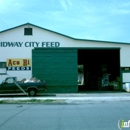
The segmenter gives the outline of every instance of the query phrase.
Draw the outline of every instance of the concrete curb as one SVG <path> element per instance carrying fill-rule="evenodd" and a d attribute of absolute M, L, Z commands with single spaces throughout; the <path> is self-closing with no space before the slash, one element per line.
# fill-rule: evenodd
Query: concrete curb
<path fill-rule="evenodd" d="M 1 104 L 3 102 L 27 102 L 25 103 L 29 102 L 33 103 L 33 102 L 37 103 L 35 102 L 47 102 L 52 103 L 50 102 L 71 103 L 79 103 L 94 102 L 98 102 L 115 101 L 130 101 L 130 93 L 123 92 L 115 93 L 110 92 L 106 93 L 102 93 L 96 92 L 98 93 L 70 93 L 62 94 L 52 93 L 54 94 L 49 93 L 45 94 L 46 93 L 41 94 L 38 98 L 38 96 L 34 97 L 30 97 L 24 96 L 20 97 L 17 95 L 18 96 L 14 96 L 8 97 L 10 95 L 5 95 L 6 97 L 2 97 L 1 95 L 0 100 Z"/>
<path fill-rule="evenodd" d="M 99 102 L 114 101 L 130 101 L 130 97 L 21 97 L 23 98 L 18 97 L 16 98 L 13 97 L 9 98 L 0 98 L 0 101 L 16 101 L 14 102 L 19 101 L 25 102 L 23 101 L 27 102 L 25 101 L 31 101 L 35 100 L 34 101 L 38 100 L 45 101 L 50 100 L 59 102 L 60 100 L 60 102 L 71 103 L 78 103 L 89 102 L 93 102 L 91 101 L 95 102 Z"/>

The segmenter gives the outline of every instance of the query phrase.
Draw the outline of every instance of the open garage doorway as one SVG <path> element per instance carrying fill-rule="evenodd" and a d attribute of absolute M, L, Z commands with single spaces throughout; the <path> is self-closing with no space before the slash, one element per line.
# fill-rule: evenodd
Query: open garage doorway
<path fill-rule="evenodd" d="M 99 90 L 108 91 L 119 91 L 120 89 L 120 49 L 78 49 L 78 80 L 80 76 L 82 80 L 78 83 L 79 92 L 80 91 L 84 91 L 88 90 L 95 91 Z"/>

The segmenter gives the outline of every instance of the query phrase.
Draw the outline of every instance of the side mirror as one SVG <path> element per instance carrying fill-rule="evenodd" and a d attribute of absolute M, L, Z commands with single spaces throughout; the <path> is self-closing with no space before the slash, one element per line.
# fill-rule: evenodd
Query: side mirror
<path fill-rule="evenodd" d="M 5 79 L 2 83 L 2 85 L 6 84 Z"/>

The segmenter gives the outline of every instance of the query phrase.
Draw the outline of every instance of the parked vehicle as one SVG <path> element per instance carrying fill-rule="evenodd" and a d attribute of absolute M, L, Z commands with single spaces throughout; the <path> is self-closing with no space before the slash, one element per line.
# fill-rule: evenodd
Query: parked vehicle
<path fill-rule="evenodd" d="M 9 77 L 7 78 L 3 81 L 2 82 L 0 85 L 0 94 L 5 93 L 21 93 L 21 92 L 25 93 L 25 92 L 30 96 L 34 96 L 39 92 L 44 92 L 46 89 L 46 85 L 45 81 L 42 81 L 38 79 L 32 80 L 28 80 L 28 81 L 24 79 L 25 80 L 19 81 L 18 82 L 16 77 Z"/>

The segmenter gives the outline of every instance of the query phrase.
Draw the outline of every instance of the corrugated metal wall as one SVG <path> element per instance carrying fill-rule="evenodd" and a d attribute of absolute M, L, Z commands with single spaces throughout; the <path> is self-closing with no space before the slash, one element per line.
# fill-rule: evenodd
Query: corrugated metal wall
<path fill-rule="evenodd" d="M 46 92 L 50 92 L 54 93 L 57 92 L 61 93 L 72 92 L 78 92 L 77 78 L 78 74 L 77 67 L 77 49 L 73 48 L 36 48 L 32 50 L 32 75 L 41 79 L 46 80 L 48 91 Z"/>

